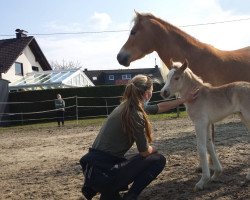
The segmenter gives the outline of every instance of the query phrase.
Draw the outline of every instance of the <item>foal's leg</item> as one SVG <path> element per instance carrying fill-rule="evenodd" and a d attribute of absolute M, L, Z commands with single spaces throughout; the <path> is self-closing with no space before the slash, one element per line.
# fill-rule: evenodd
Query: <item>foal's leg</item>
<path fill-rule="evenodd" d="M 208 123 L 202 122 L 197 122 L 196 121 L 195 126 L 197 141 L 197 147 L 200 159 L 200 163 L 202 168 L 202 176 L 198 183 L 195 186 L 194 190 L 201 190 L 204 188 L 205 184 L 209 182 L 210 178 L 210 171 L 208 165 L 207 156 L 207 152 L 206 143 L 208 131 Z"/>
<path fill-rule="evenodd" d="M 214 145 L 214 133 L 215 135 L 214 128 L 214 124 L 211 125 L 209 125 L 207 130 L 208 134 L 210 137 L 210 139 L 212 134 L 212 141 Z M 209 151 L 207 152 L 208 154 L 207 153 L 208 160 L 209 168 L 213 170 L 214 170 L 213 163 L 211 156 Z M 199 163 L 199 165 L 197 169 L 198 172 L 202 172 L 201 165 L 201 163 Z"/>
<path fill-rule="evenodd" d="M 212 142 L 214 146 L 215 140 L 215 128 L 214 124 L 212 124 L 208 127 L 211 127 L 211 136 L 210 133 L 210 129 L 208 130 L 209 132 L 208 131 L 209 135 L 208 133 L 209 137 L 210 142 L 212 137 Z M 213 167 L 214 163 L 211 157 L 211 154 L 212 153 L 208 152 L 208 159 L 210 168 L 214 170 L 214 165 Z"/>
<path fill-rule="evenodd" d="M 246 126 L 248 130 L 248 135 L 250 132 L 250 110 L 248 111 L 247 109 L 243 109 L 242 113 L 240 113 L 238 114 L 241 119 L 241 120 Z M 250 180 L 250 170 L 249 168 L 246 178 L 249 182 Z M 248 158 L 248 166 L 250 166 L 250 162 Z"/>
<path fill-rule="evenodd" d="M 222 168 L 217 155 L 215 150 L 214 137 L 214 136 L 209 133 L 208 132 L 207 148 L 208 152 L 210 156 L 209 157 L 210 161 L 209 159 L 209 164 L 213 163 L 213 167 L 214 173 L 211 179 L 213 180 L 217 180 L 215 179 L 221 174 L 222 170 Z"/>

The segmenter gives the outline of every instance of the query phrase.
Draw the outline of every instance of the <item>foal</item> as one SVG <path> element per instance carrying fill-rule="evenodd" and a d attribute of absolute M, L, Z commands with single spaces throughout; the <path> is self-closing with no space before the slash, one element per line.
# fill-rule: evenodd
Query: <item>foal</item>
<path fill-rule="evenodd" d="M 199 87 L 199 95 L 195 102 L 185 104 L 188 114 L 195 126 L 197 141 L 197 147 L 200 159 L 200 163 L 202 168 L 202 176 L 198 183 L 195 186 L 195 190 L 201 190 L 210 180 L 210 172 L 207 159 L 206 152 L 210 154 L 213 163 L 214 173 L 211 178 L 212 181 L 217 178 L 223 170 L 216 154 L 214 145 L 211 139 L 211 135 L 209 132 L 209 128 L 211 124 L 221 120 L 226 117 L 232 114 L 237 113 L 250 131 L 250 107 L 249 103 L 250 97 L 250 82 L 235 82 L 217 87 L 213 87 L 209 84 L 205 83 L 188 68 L 188 61 L 186 60 L 183 64 L 178 62 L 171 62 L 172 67 L 169 73 L 165 84 L 161 91 L 161 95 L 166 98 L 175 94 L 178 93 L 182 96 L 191 89 L 195 87 Z M 246 178 L 250 180 L 250 170 Z"/>

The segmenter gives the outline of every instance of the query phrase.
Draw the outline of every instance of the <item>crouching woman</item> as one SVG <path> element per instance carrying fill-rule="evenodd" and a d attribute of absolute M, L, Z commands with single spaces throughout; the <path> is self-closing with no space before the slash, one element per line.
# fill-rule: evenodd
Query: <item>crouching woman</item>
<path fill-rule="evenodd" d="M 158 152 L 155 148 L 150 145 L 152 141 L 152 134 L 151 125 L 148 119 L 147 113 L 152 113 L 154 114 L 169 110 L 188 100 L 195 99 L 194 94 L 188 96 L 188 99 L 181 99 L 170 102 L 163 102 L 155 105 L 145 106 L 145 102 L 149 101 L 152 96 L 153 86 L 153 82 L 149 77 L 142 75 L 136 75 L 127 85 L 121 103 L 109 116 L 101 129 L 88 153 L 81 158 L 80 163 L 82 167 L 85 178 L 84 184 L 82 188 L 83 195 L 90 200 L 99 192 L 101 195 L 100 200 L 136 200 L 141 192 L 162 172 L 166 163 L 166 158 Z M 125 153 L 132 147 L 135 142 L 139 153 L 128 159 L 124 157 Z M 119 192 L 125 189 L 129 191 L 121 198 Z M 131 183 L 131 188 L 127 188 Z"/>

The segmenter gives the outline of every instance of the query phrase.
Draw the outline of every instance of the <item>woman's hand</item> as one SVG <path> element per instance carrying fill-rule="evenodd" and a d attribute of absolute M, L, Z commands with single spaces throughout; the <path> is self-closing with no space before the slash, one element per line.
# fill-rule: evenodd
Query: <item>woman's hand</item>
<path fill-rule="evenodd" d="M 157 150 L 151 146 L 148 146 L 148 147 L 147 151 L 143 152 L 140 152 L 140 155 L 144 156 L 142 157 L 147 157 L 149 155 L 157 152 Z"/>
<path fill-rule="evenodd" d="M 199 91 L 199 88 L 195 87 L 196 88 L 193 88 L 191 92 L 187 92 L 185 96 L 183 97 L 185 100 L 185 102 L 191 103 L 197 99 Z"/>

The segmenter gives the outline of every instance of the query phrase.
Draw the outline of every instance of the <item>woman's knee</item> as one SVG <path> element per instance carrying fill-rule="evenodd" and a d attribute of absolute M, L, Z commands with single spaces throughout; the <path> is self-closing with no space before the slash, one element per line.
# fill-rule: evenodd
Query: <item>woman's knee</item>
<path fill-rule="evenodd" d="M 149 158 L 154 165 L 158 165 L 160 169 L 161 168 L 163 169 L 165 166 L 167 162 L 167 161 L 166 157 L 159 153 L 155 153 L 151 155 L 149 155 Z"/>

